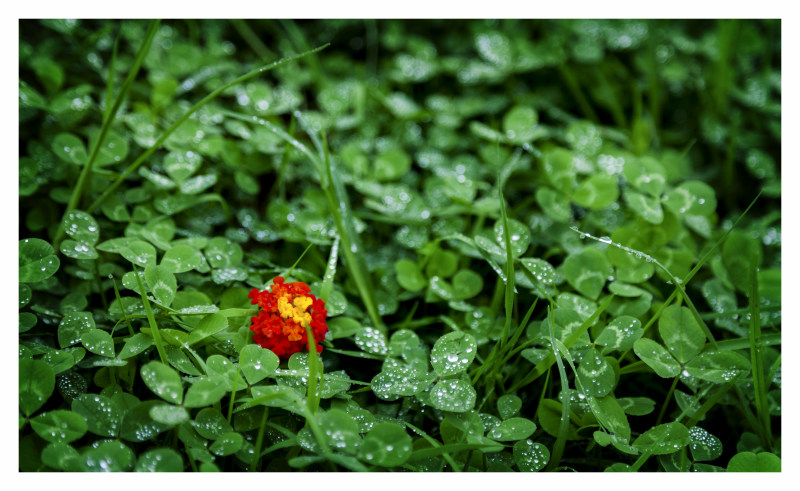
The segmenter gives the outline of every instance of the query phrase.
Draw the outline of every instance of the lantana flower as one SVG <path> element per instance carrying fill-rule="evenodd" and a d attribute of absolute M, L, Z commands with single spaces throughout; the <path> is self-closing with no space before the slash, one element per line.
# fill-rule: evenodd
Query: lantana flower
<path fill-rule="evenodd" d="M 263 347 L 271 350 L 282 359 L 287 359 L 293 354 L 304 350 L 308 344 L 306 327 L 310 326 L 316 345 L 317 353 L 322 351 L 321 341 L 323 341 L 328 330 L 326 323 L 327 312 L 324 302 L 311 294 L 309 286 L 302 282 L 285 283 L 284 278 L 279 276 L 274 279 L 271 291 L 252 289 L 249 294 L 252 304 L 260 307 L 258 315 L 252 318 L 251 330 L 254 334 L 253 341 Z"/>

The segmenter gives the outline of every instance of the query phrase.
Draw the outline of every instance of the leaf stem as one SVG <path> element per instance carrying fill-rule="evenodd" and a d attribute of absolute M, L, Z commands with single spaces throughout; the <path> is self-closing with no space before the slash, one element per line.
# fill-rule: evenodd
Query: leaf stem
<path fill-rule="evenodd" d="M 674 392 L 680 379 L 680 373 L 674 379 L 662 405 L 655 424 L 657 427 L 661 422 L 662 420 Z"/>

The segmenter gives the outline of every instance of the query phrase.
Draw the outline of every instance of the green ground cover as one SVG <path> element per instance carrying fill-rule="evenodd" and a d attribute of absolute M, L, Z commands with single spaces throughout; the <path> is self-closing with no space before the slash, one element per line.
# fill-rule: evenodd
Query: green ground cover
<path fill-rule="evenodd" d="M 22 20 L 19 43 L 19 470 L 24 471 L 780 471 L 781 461 L 781 22 L 748 20 L 500 20 L 172 20 L 166 21 Z M 327 335 L 307 340 L 311 327 L 296 334 L 304 347 L 320 343 L 321 353 L 304 349 L 283 360 L 253 340 L 251 289 L 268 290 L 277 276 L 306 284 L 327 310 Z M 306 305 L 295 301 L 293 314 L 301 320 Z"/>

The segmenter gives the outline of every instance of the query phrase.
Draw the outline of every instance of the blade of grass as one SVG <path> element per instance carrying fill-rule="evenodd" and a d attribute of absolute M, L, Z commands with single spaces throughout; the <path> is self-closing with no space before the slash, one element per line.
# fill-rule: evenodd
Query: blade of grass
<path fill-rule="evenodd" d="M 704 415 L 734 386 L 734 382 L 729 382 L 729 383 L 720 388 L 717 392 L 708 399 L 705 402 L 698 410 L 693 413 L 685 423 L 686 427 L 691 427 L 697 424 Z M 678 420 L 685 416 L 683 414 Z"/>
<path fill-rule="evenodd" d="M 240 369 L 241 369 L 240 365 L 237 365 L 236 375 L 233 382 L 232 387 L 229 404 L 227 420 L 230 425 L 232 423 L 233 411 L 234 403 L 236 398 L 237 388 L 238 381 L 240 380 Z"/>
<path fill-rule="evenodd" d="M 137 269 L 134 264 L 133 269 L 139 288 L 142 300 L 158 354 L 163 364 L 169 366 L 167 358 L 164 351 L 163 343 L 157 323 L 153 313 L 152 308 L 142 281 Z"/>
<path fill-rule="evenodd" d="M 309 374 L 307 388 L 307 406 L 310 413 L 314 415 L 319 407 L 320 397 L 320 388 L 323 381 L 323 368 L 317 350 L 317 346 L 310 324 L 305 327 L 307 335 L 307 346 L 309 358 Z"/>
<path fill-rule="evenodd" d="M 261 450 L 263 443 L 269 411 L 268 407 L 264 407 L 257 435 L 252 458 L 249 470 L 250 472 L 254 472 L 258 470 L 258 465 L 262 456 L 261 454 Z"/>
<path fill-rule="evenodd" d="M 108 120 L 114 105 L 113 96 L 114 76 L 117 56 L 120 40 L 121 38 L 120 31 L 118 30 L 112 50 L 111 56 L 108 67 L 108 78 L 106 86 L 105 101 L 105 109 L 103 116 L 103 121 Z M 146 38 L 149 37 L 149 30 L 146 36 Z"/>
<path fill-rule="evenodd" d="M 767 395 L 767 384 L 764 378 L 764 370 L 762 354 L 763 347 L 761 337 L 760 304 L 757 275 L 757 267 L 753 265 L 750 276 L 750 337 L 751 373 L 752 374 L 754 395 L 757 416 L 760 420 L 763 431 L 762 438 L 762 444 L 767 451 L 772 449 L 772 438 L 771 425 Z"/>
<path fill-rule="evenodd" d="M 282 276 L 286 278 L 290 277 L 292 273 L 296 267 L 308 251 L 312 248 L 314 244 L 310 243 L 295 261 L 290 268 L 286 269 Z"/>
<path fill-rule="evenodd" d="M 736 227 L 739 223 L 755 204 L 763 191 L 760 191 L 743 212 L 739 216 L 733 224 L 713 245 L 701 258 L 683 279 L 682 284 L 688 284 L 694 276 L 708 260 L 714 251 L 722 245 L 729 235 Z M 676 288 L 672 293 L 668 299 L 664 302 L 656 313 L 644 327 L 644 333 L 652 325 L 666 308 L 677 296 L 678 290 L 676 284 Z M 619 357 L 618 361 L 620 361 L 632 350 L 628 350 Z M 634 254 L 640 251 L 634 251 Z"/>
<path fill-rule="evenodd" d="M 85 182 L 91 172 L 99 151 L 122 103 L 125 99 L 140 69 L 144 59 L 149 50 L 161 20 L 152 20 L 149 25 L 145 38 L 139 50 L 132 66 L 111 107 L 107 109 L 103 116 L 103 121 L 99 135 L 92 147 L 89 157 L 82 169 L 69 200 L 63 216 L 66 217 L 69 212 L 76 209 L 82 197 Z M 113 83 L 113 66 L 115 59 L 117 42 L 115 42 L 115 49 L 112 55 L 112 62 L 109 68 L 109 78 L 107 88 L 107 98 L 111 93 L 111 87 Z M 54 242 L 57 248 L 65 233 L 62 219 L 55 235 Z M 94 209 L 87 210 L 91 213 Z"/>
<path fill-rule="evenodd" d="M 614 295 L 609 295 L 598 307 L 596 311 L 587 319 L 582 323 L 580 327 L 573 332 L 563 343 L 567 348 L 571 347 L 583 333 L 587 332 L 589 328 L 608 306 L 615 297 Z M 537 364 L 529 374 L 520 381 L 516 382 L 509 390 L 508 393 L 512 393 L 529 384 L 548 371 L 551 366 L 556 362 L 554 355 L 551 353 L 543 360 Z"/>
<path fill-rule="evenodd" d="M 326 44 L 294 56 L 286 57 L 272 63 L 263 66 L 243 75 L 213 91 L 193 106 L 177 120 L 159 137 L 157 141 L 128 167 L 95 201 L 87 210 L 90 213 L 97 209 L 125 180 L 131 174 L 157 150 L 175 130 L 201 108 L 220 94 L 230 88 L 284 64 L 297 60 L 320 51 L 330 45 Z"/>
<path fill-rule="evenodd" d="M 260 58 L 265 59 L 272 57 L 274 55 L 249 26 L 245 20 L 241 19 L 233 19 L 229 21 L 233 24 L 235 29 L 250 47 Z"/>
<path fill-rule="evenodd" d="M 559 465 L 565 447 L 570 421 L 570 398 L 568 395 L 569 383 L 567 379 L 565 368 L 555 342 L 554 328 L 554 324 L 552 316 L 552 303 L 548 308 L 548 318 L 550 329 L 550 333 L 551 346 L 559 374 L 561 385 L 561 396 L 562 414 L 558 433 L 546 470 L 552 471 Z"/>
<path fill-rule="evenodd" d="M 680 379 L 680 374 L 674 378 L 674 379 L 667 394 L 657 417 L 655 425 L 658 426 L 661 422 L 666 412 L 666 408 L 667 408 L 675 390 Z"/>
<path fill-rule="evenodd" d="M 327 303 L 333 284 L 333 280 L 335 276 L 338 262 L 338 252 L 340 240 L 339 235 L 335 239 L 330 252 L 328 261 L 322 284 L 320 290 L 320 298 L 323 302 Z"/>
<path fill-rule="evenodd" d="M 719 341 L 719 350 L 731 350 L 750 349 L 750 337 L 742 338 Z M 781 345 L 782 337 L 780 333 L 766 334 L 761 333 L 759 345 L 763 347 L 766 346 L 774 346 Z M 768 376 L 765 380 L 771 380 Z"/>
<path fill-rule="evenodd" d="M 128 327 L 130 335 L 133 336 L 135 333 L 132 325 L 125 310 L 119 291 L 114 278 L 113 279 L 113 275 L 111 278 L 116 299 L 120 308 L 121 314 Z M 113 328 L 112 333 L 113 335 Z"/>
<path fill-rule="evenodd" d="M 324 162 L 324 170 L 325 174 L 320 176 L 324 193 L 339 234 L 345 259 L 345 264 L 356 285 L 369 316 L 376 328 L 382 331 L 386 330 L 372 293 L 374 291 L 362 255 L 356 253 L 364 250 L 354 226 L 348 198 L 343 185 L 336 174 L 332 171 L 332 164 L 328 153 L 327 142 L 323 133 Z"/>
<path fill-rule="evenodd" d="M 500 201 L 501 215 L 504 227 L 503 234 L 503 238 L 506 251 L 506 278 L 504 303 L 505 309 L 505 321 L 502 335 L 500 345 L 501 350 L 506 346 L 510 332 L 510 327 L 513 314 L 513 309 L 515 297 L 515 285 L 513 252 L 511 248 L 511 243 L 509 225 L 506 210 L 505 200 L 503 196 L 502 189 L 498 189 L 498 197 Z"/>
<path fill-rule="evenodd" d="M 683 286 L 683 281 L 675 277 L 660 261 L 646 253 L 623 245 L 612 241 L 609 239 L 596 237 L 588 233 L 581 231 L 576 227 L 569 228 L 584 237 L 619 248 L 627 253 L 644 259 L 648 262 L 655 264 L 660 269 L 669 277 L 678 292 L 679 292 L 705 333 L 708 340 L 714 348 L 717 348 L 717 344 L 713 334 L 695 307 L 691 299 L 686 292 Z"/>
<path fill-rule="evenodd" d="M 441 448 L 443 445 L 439 442 L 433 438 L 428 435 L 427 433 L 408 422 L 402 422 L 413 431 L 419 435 L 427 441 L 434 449 Z M 450 464 L 454 471 L 461 472 L 461 468 L 452 458 L 447 450 L 444 450 L 441 454 L 446 461 Z"/>
<path fill-rule="evenodd" d="M 557 66 L 559 73 L 566 83 L 567 87 L 577 102 L 582 111 L 586 117 L 596 124 L 598 123 L 598 118 L 591 105 L 588 101 L 580 86 L 580 83 L 567 64 L 562 63 Z"/>
<path fill-rule="evenodd" d="M 495 370 L 493 361 L 505 352 L 510 332 L 515 297 L 514 270 L 514 264 L 513 255 L 511 247 L 510 235 L 505 202 L 501 188 L 498 187 L 498 198 L 500 202 L 501 213 L 501 217 L 504 227 L 503 239 L 506 250 L 506 256 L 505 273 L 506 277 L 504 295 L 505 320 L 503 330 L 499 341 L 495 343 L 485 363 L 479 367 L 473 379 L 473 384 L 478 380 L 485 370 L 491 368 L 489 371 L 490 376 Z"/>

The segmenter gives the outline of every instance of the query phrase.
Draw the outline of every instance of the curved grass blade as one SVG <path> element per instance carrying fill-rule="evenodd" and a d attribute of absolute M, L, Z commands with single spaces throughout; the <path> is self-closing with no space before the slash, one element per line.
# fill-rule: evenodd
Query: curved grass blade
<path fill-rule="evenodd" d="M 197 103 L 185 113 L 164 132 L 155 143 L 130 165 L 95 201 L 87 210 L 90 213 L 97 209 L 125 180 L 131 174 L 158 149 L 175 130 L 197 111 L 224 91 L 274 68 L 318 52 L 330 45 L 326 44 L 294 56 L 287 57 L 256 69 L 235 79 L 231 82 L 213 91 Z"/>
<path fill-rule="evenodd" d="M 99 136 L 91 150 L 90 155 L 80 174 L 64 213 L 64 217 L 77 207 L 82 196 L 84 185 L 91 171 L 99 151 L 105 139 L 117 113 L 122 103 L 125 99 L 140 69 L 144 59 L 149 50 L 161 20 L 153 20 L 148 27 L 145 39 L 137 54 L 132 67 L 122 85 L 112 105 L 103 115 L 103 121 Z M 113 70 L 115 63 L 119 37 L 115 43 L 109 70 L 109 78 L 107 86 L 106 99 L 107 105 L 110 100 L 113 82 Z M 63 225 L 59 225 L 54 242 L 58 246 L 63 238 L 64 230 Z"/>

